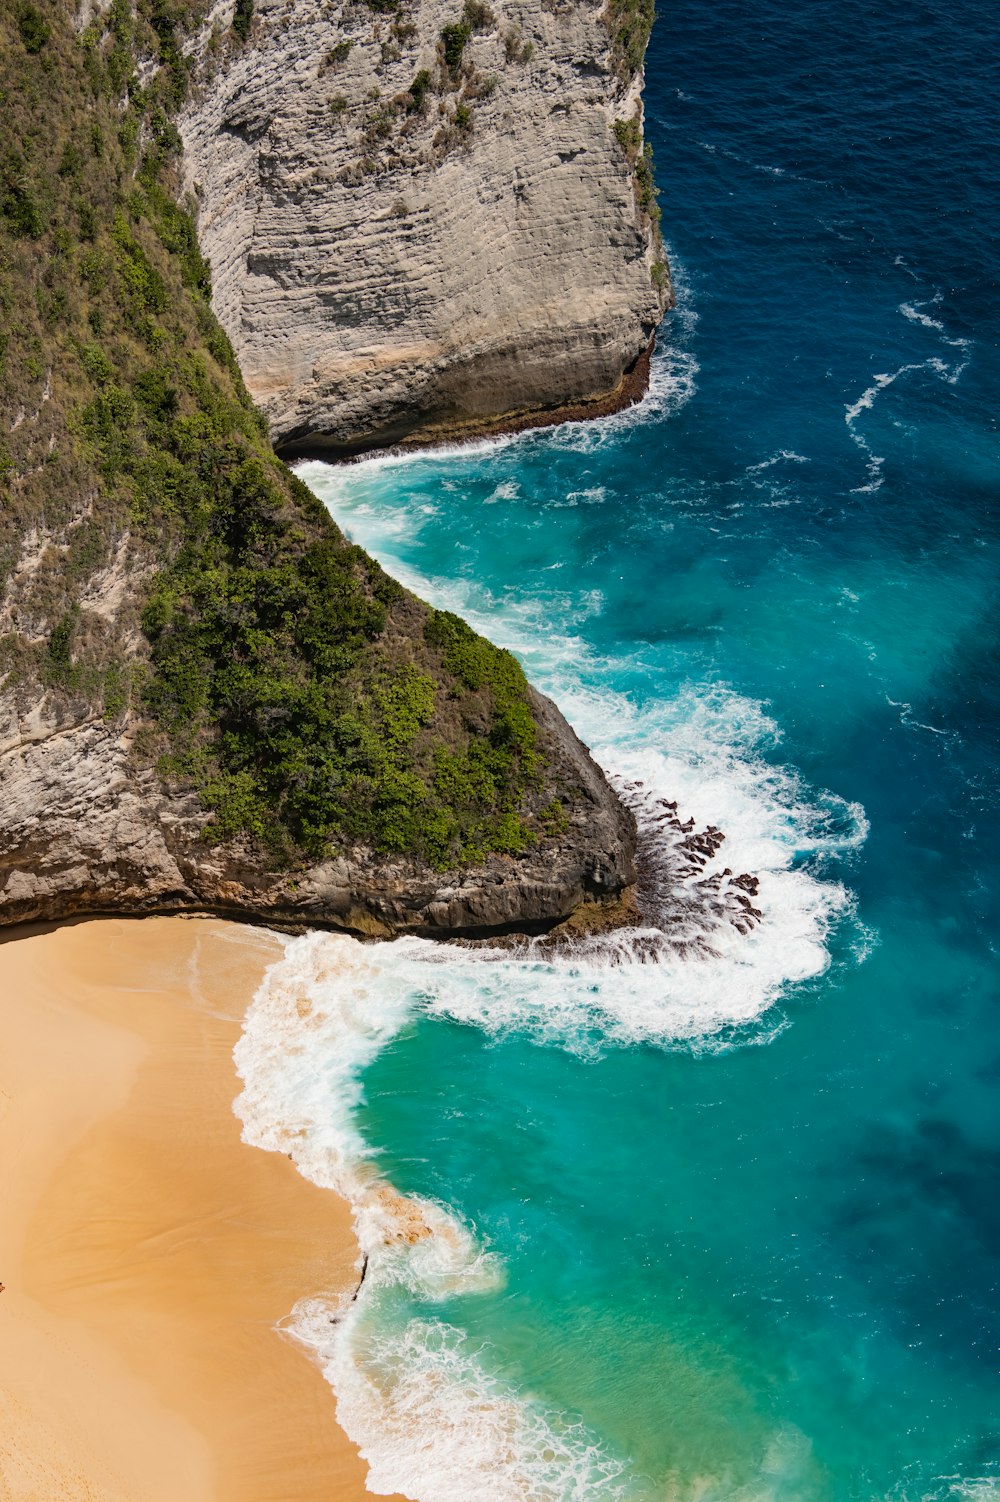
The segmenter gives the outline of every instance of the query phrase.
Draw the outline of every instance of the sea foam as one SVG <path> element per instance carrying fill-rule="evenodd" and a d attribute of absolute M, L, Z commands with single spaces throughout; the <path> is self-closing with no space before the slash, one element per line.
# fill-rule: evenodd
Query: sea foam
<path fill-rule="evenodd" d="M 865 458 L 867 481 L 852 492 L 858 494 L 875 493 L 883 484 L 884 456 L 876 454 L 859 426 L 859 419 L 873 408 L 879 395 L 904 377 L 926 372 L 954 387 L 969 364 L 971 341 L 964 337 L 947 335 L 944 323 L 924 311 L 925 307 L 938 305 L 942 299 L 939 293 L 924 301 L 902 302 L 897 310 L 905 319 L 938 334 L 941 344 L 959 353 L 946 359 L 934 354 L 923 360 L 904 363 L 895 370 L 874 375 L 871 384 L 845 410 L 845 421 L 852 440 Z"/>

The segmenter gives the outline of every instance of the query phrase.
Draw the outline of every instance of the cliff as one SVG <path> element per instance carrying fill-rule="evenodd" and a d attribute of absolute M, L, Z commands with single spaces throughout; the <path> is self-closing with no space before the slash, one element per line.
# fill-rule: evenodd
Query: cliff
<path fill-rule="evenodd" d="M 458 0 L 257 1 L 242 44 L 233 44 L 225 6 L 217 6 L 193 48 L 197 82 L 180 117 L 186 185 L 196 197 L 200 244 L 213 270 L 213 307 L 233 343 L 245 380 L 282 454 L 348 453 L 389 444 L 441 440 L 557 416 L 610 410 L 634 398 L 645 374 L 639 364 L 670 297 L 648 157 L 642 141 L 641 64 L 653 8 L 635 0 Z"/>
<path fill-rule="evenodd" d="M 556 708 L 529 687 L 517 662 L 446 612 L 431 611 L 346 541 L 317 500 L 277 459 L 210 302 L 211 278 L 184 202 L 176 114 L 211 42 L 210 17 L 160 0 L 116 0 L 71 24 L 54 0 L 0 12 L 0 94 L 8 126 L 0 166 L 0 924 L 94 912 L 213 910 L 271 922 L 334 924 L 358 933 L 464 935 L 543 930 L 596 903 L 600 923 L 634 878 L 635 825 Z M 246 0 L 223 52 L 246 62 L 242 42 L 254 36 Z"/>
<path fill-rule="evenodd" d="M 566 817 L 519 857 L 492 855 L 444 873 L 407 854 L 381 855 L 364 846 L 349 846 L 330 858 L 276 870 L 247 839 L 208 843 L 202 838 L 211 818 L 195 791 L 172 790 L 135 750 L 136 722 L 109 723 L 99 715 L 65 714 L 44 700 L 33 713 L 8 718 L 0 762 L 4 798 L 0 816 L 0 925 L 92 913 L 207 911 L 274 924 L 331 926 L 373 938 L 408 932 L 439 937 L 476 937 L 505 932 L 543 932 L 582 907 L 609 902 L 633 881 L 634 825 L 550 702 L 532 696 L 549 764 L 549 787 L 561 785 L 571 799 Z"/>

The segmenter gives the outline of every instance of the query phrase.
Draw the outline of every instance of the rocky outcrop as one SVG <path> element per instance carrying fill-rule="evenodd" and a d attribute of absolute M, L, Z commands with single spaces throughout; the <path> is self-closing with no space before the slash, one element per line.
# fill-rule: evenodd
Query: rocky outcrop
<path fill-rule="evenodd" d="M 213 304 L 234 345 L 248 388 L 268 416 L 274 441 L 283 454 L 338 453 L 481 433 L 572 407 L 574 416 L 598 413 L 635 398 L 643 371 L 631 379 L 671 295 L 641 151 L 641 71 L 631 76 L 613 50 L 602 0 L 469 0 L 417 0 L 399 7 L 355 1 L 259 0 L 246 46 L 219 42 L 232 11 L 219 4 L 198 45 L 208 74 L 181 118 L 187 185 L 198 201 L 199 239 L 213 269 Z"/>
<path fill-rule="evenodd" d="M 635 823 L 551 701 L 533 694 L 532 703 L 542 733 L 540 745 L 555 778 L 578 789 L 564 829 L 519 858 L 497 857 L 462 871 L 439 874 L 409 860 L 378 858 L 359 848 L 295 873 L 267 871 L 256 854 L 242 844 L 210 845 L 202 837 L 208 816 L 195 796 L 171 796 L 153 769 L 143 768 L 132 754 L 133 728 L 113 728 L 100 718 L 52 720 L 37 712 L 6 724 L 0 746 L 0 924 L 63 919 L 79 914 L 208 911 L 278 926 L 305 925 L 339 928 L 361 936 L 385 937 L 408 932 L 434 937 L 478 937 L 510 931 L 543 933 L 584 906 L 598 926 L 603 912 L 634 879 Z"/>

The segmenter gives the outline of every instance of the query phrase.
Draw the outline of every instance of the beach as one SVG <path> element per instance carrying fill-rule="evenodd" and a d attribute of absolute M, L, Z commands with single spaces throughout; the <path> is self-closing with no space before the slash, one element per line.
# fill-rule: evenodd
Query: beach
<path fill-rule="evenodd" d="M 244 1145 L 232 1104 L 241 1087 L 231 1059 L 243 1014 L 283 942 L 271 933 L 213 920 L 173 918 L 85 921 L 0 944 L 0 1159 L 4 1189 L 0 1242 L 0 1494 L 2 1502 L 55 1497 L 95 1502 L 347 1502 L 365 1496 L 366 1467 L 336 1423 L 334 1396 L 304 1349 L 276 1328 L 303 1295 L 337 1293 L 357 1283 L 357 1249 L 346 1204 L 303 1179 L 284 1156 Z"/>

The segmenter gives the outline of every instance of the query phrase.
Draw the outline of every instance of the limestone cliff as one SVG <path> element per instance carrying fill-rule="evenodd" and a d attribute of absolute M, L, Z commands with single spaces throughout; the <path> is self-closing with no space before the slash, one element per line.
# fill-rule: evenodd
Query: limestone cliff
<path fill-rule="evenodd" d="M 544 932 L 580 909 L 609 903 L 634 881 L 635 824 L 551 702 L 533 698 L 553 781 L 573 796 L 565 822 L 520 858 L 496 855 L 448 872 L 436 873 L 426 862 L 405 855 L 381 856 L 362 845 L 293 870 L 273 870 L 253 843 L 242 838 L 209 845 L 203 837 L 211 818 L 194 792 L 169 788 L 136 751 L 137 725 L 133 719 L 117 724 L 43 700 L 21 715 L 11 709 L 0 733 L 0 925 L 83 914 L 206 911 L 283 926 L 303 924 L 334 927 L 372 938 L 412 932 L 431 937 L 476 937 L 506 932 Z"/>
<path fill-rule="evenodd" d="M 0 157 L 0 924 L 83 913 L 211 909 L 264 921 L 330 923 L 361 933 L 475 934 L 546 929 L 588 903 L 612 905 L 634 878 L 635 825 L 558 711 L 529 687 L 518 664 L 448 613 L 429 610 L 345 539 L 317 501 L 275 456 L 210 303 L 210 276 L 183 200 L 175 117 L 212 36 L 195 1 L 118 0 L 81 9 L 75 29 L 61 0 L 27 0 L 14 11 L 0 6 L 0 91 L 7 129 Z M 219 55 L 249 58 L 230 37 Z M 237 30 L 255 39 L 244 2 Z M 626 156 L 636 148 L 631 128 L 619 132 Z"/>
<path fill-rule="evenodd" d="M 594 0 L 440 0 L 258 0 L 245 46 L 222 41 L 230 14 L 218 5 L 196 48 L 202 78 L 179 121 L 185 147 L 185 181 L 198 200 L 198 235 L 213 272 L 213 305 L 234 346 L 250 392 L 265 412 L 280 453 L 344 452 L 479 432 L 561 409 L 605 410 L 635 393 L 627 378 L 647 348 L 670 294 L 641 129 L 642 54 L 649 17 Z"/>

